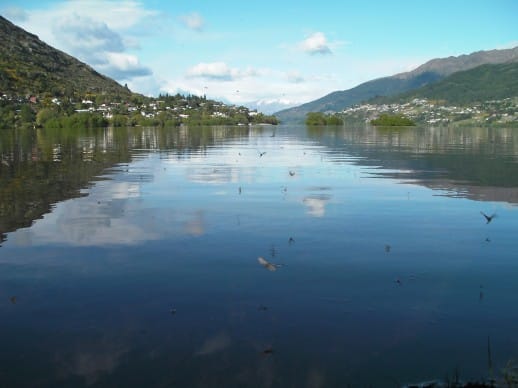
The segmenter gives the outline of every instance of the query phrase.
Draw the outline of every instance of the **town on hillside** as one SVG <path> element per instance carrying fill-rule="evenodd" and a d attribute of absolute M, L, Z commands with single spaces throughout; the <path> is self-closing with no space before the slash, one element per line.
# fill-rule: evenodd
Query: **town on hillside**
<path fill-rule="evenodd" d="M 452 124 L 459 125 L 504 125 L 513 126 L 518 125 L 518 97 L 496 100 L 492 100 L 465 106 L 446 105 L 440 101 L 436 101 L 422 98 L 416 98 L 408 102 L 388 104 L 379 104 L 367 103 L 355 105 L 339 112 L 345 121 L 355 121 L 370 122 L 383 114 L 391 114 L 404 116 L 419 124 L 440 125 Z"/>
<path fill-rule="evenodd" d="M 34 95 L 16 96 L 0 92 L 0 128 L 7 128 L 27 126 L 32 127 L 64 127 L 85 126 L 94 127 L 113 126 L 117 127 L 128 126 L 178 126 L 183 124 L 188 125 L 226 125 L 279 124 L 276 118 L 242 106 L 229 105 L 202 97 L 187 95 L 160 95 L 157 99 L 135 94 L 128 98 L 116 95 L 88 94 L 82 96 L 68 97 L 47 95 L 40 97 Z"/>

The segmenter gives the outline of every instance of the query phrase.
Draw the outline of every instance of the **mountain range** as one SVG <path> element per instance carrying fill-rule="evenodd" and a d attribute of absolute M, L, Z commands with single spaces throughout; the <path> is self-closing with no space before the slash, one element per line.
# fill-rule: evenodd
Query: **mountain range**
<path fill-rule="evenodd" d="M 299 106 L 279 111 L 274 114 L 283 122 L 299 122 L 303 121 L 307 113 L 312 112 L 340 111 L 353 105 L 381 96 L 394 96 L 434 84 L 449 77 L 454 74 L 476 68 L 483 65 L 514 63 L 518 62 L 518 46 L 512 49 L 480 51 L 467 55 L 454 56 L 431 60 L 411 71 L 369 81 L 347 90 L 333 92 L 323 97 Z M 490 66 L 486 71 L 492 69 Z"/>
<path fill-rule="evenodd" d="M 445 100 L 444 96 L 458 95 L 471 90 L 477 84 L 478 90 L 489 96 L 501 94 L 491 92 L 491 86 L 499 85 L 500 91 L 509 91 L 516 93 L 516 68 L 495 66 L 501 64 L 518 63 L 518 46 L 513 49 L 481 51 L 466 55 L 431 60 L 411 71 L 369 81 L 347 90 L 333 92 L 323 97 L 299 106 L 279 111 L 274 114 L 283 122 L 302 122 L 308 112 L 340 111 L 353 105 L 375 98 L 380 101 L 394 101 L 398 98 L 407 98 L 413 95 L 419 97 L 431 95 Z M 19 96 L 66 96 L 91 94 L 98 95 L 108 95 L 127 98 L 135 94 L 114 80 L 99 73 L 88 65 L 67 54 L 48 45 L 32 34 L 17 26 L 0 16 L 0 40 L 2 44 L 0 51 L 0 94 Z M 259 110 L 272 102 L 258 102 L 255 107 Z M 493 82 L 495 72 L 504 71 L 497 82 Z M 459 73 L 481 67 L 478 72 L 463 74 Z M 485 80 L 485 85 L 480 84 L 477 80 Z"/>

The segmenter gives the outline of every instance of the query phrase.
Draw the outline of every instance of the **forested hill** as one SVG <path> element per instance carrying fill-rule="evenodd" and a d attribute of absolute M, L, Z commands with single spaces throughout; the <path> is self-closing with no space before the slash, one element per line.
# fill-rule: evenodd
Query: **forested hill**
<path fill-rule="evenodd" d="M 497 64 L 490 64 L 482 65 L 473 69 L 455 73 L 444 79 L 435 83 L 396 96 L 375 98 L 369 101 L 377 104 L 390 103 L 402 103 L 407 102 L 415 98 L 425 98 L 429 100 L 437 100 L 450 105 L 462 105 L 493 100 L 499 100 L 512 97 L 518 97 L 518 62 L 513 63 Z"/>
<path fill-rule="evenodd" d="M 323 97 L 299 106 L 280 111 L 274 114 L 283 122 L 296 121 L 303 121 L 307 112 L 314 112 L 339 111 L 377 96 L 393 96 L 437 82 L 456 72 L 468 70 L 484 64 L 494 64 L 518 62 L 518 46 L 513 49 L 481 51 L 461 56 L 434 59 L 429 61 L 412 71 L 369 81 L 347 90 L 333 92 Z"/>
<path fill-rule="evenodd" d="M 50 46 L 42 41 L 35 35 L 29 33 L 0 16 L 0 40 L 1 44 L 0 53 L 0 92 L 4 94 L 24 96 L 29 95 L 39 96 L 46 94 L 57 96 L 91 93 L 125 96 L 130 96 L 131 92 L 112 79 L 100 74 L 86 64 Z"/>

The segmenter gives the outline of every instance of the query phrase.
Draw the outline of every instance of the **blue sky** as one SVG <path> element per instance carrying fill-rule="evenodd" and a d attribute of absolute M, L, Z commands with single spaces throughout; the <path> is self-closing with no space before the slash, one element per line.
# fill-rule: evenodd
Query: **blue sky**
<path fill-rule="evenodd" d="M 52 0 L 21 1 L 2 0 L 0 14 L 51 45 L 76 57 L 137 92 L 155 96 L 161 93 L 192 93 L 236 104 L 244 104 L 268 112 L 310 101 L 334 91 L 348 89 L 368 80 L 410 70 L 430 59 L 470 53 L 475 51 L 518 46 L 518 0 L 405 2 L 372 1 L 352 2 L 320 1 L 217 1 L 211 0 L 183 1 L 148 1 Z"/>

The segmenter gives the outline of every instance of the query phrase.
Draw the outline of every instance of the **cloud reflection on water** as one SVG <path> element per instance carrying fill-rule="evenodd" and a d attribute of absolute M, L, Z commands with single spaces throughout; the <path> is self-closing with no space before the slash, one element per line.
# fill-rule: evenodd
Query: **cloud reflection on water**
<path fill-rule="evenodd" d="M 193 214 L 191 219 L 187 220 L 184 224 L 184 229 L 187 234 L 194 236 L 202 236 L 205 232 L 205 222 L 204 213 L 202 210 L 198 210 Z"/>
<path fill-rule="evenodd" d="M 205 340 L 198 351 L 196 351 L 195 355 L 200 356 L 210 355 L 216 353 L 220 352 L 224 350 L 229 347 L 231 343 L 231 339 L 227 333 L 220 333 L 216 335 Z"/>
<path fill-rule="evenodd" d="M 304 204 L 307 208 L 307 213 L 313 217 L 320 218 L 325 216 L 326 206 L 329 201 L 331 197 L 328 195 L 321 194 L 317 195 L 311 195 L 304 198 L 303 201 Z"/>
<path fill-rule="evenodd" d="M 96 383 L 101 377 L 113 372 L 121 365 L 123 358 L 129 351 L 129 345 L 115 341 L 102 340 L 91 343 L 85 343 L 77 344 L 78 348 L 70 353 L 66 352 L 55 357 L 60 369 L 59 372 L 63 377 L 69 378 L 72 376 L 78 376 L 84 378 L 86 385 L 91 385 Z"/>

